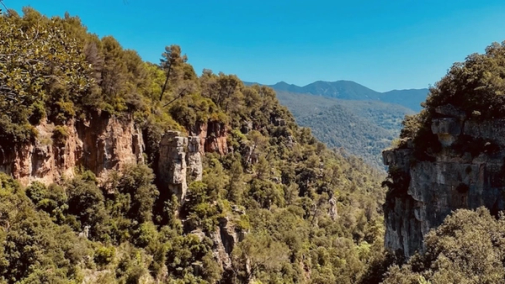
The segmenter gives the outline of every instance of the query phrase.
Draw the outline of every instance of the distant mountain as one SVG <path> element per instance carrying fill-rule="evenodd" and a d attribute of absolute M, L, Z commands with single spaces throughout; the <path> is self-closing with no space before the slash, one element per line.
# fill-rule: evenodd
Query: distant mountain
<path fill-rule="evenodd" d="M 380 93 L 352 81 L 346 81 L 342 80 L 334 82 L 317 81 L 308 85 L 301 87 L 283 82 L 278 83 L 270 86 L 277 91 L 286 91 L 292 93 L 307 94 L 335 98 L 353 100 L 379 100 Z"/>
<path fill-rule="evenodd" d="M 352 100 L 344 100 L 304 94 L 291 93 L 284 91 L 277 91 L 277 97 L 282 104 L 288 107 L 293 114 L 299 125 L 311 128 L 315 136 L 330 147 L 342 147 L 348 152 L 363 158 L 367 163 L 379 168 L 383 168 L 381 151 L 390 145 L 392 140 L 398 136 L 404 116 L 408 114 L 415 114 L 413 110 L 402 106 L 378 101 Z"/>
<path fill-rule="evenodd" d="M 411 109 L 417 112 L 421 110 L 420 102 L 424 102 L 429 91 L 427 88 L 420 89 L 398 90 L 394 90 L 382 93 L 378 92 L 352 81 L 341 80 L 336 82 L 317 81 L 302 87 L 284 82 L 280 82 L 269 86 L 278 91 L 300 94 L 305 94 L 348 100 L 363 100 L 380 101 L 389 103 L 398 104 Z M 250 82 L 246 84 L 256 84 Z"/>
<path fill-rule="evenodd" d="M 425 88 L 423 89 L 418 89 L 398 90 L 394 90 L 382 93 L 381 92 L 380 101 L 387 102 L 397 104 L 407 107 L 418 112 L 421 110 L 420 104 L 425 101 L 429 91 L 430 90 Z"/>
<path fill-rule="evenodd" d="M 362 157 L 366 162 L 379 168 L 383 168 L 381 153 L 383 149 L 389 146 L 394 138 L 398 137 L 405 115 L 413 114 L 421 110 L 420 103 L 426 100 L 429 89 L 394 90 L 381 93 L 352 81 L 341 80 L 333 82 L 317 81 L 302 87 L 284 82 L 280 82 L 269 86 L 275 90 L 279 101 L 290 109 L 300 126 L 310 127 L 317 138 L 331 147 L 340 147 L 352 154 Z M 245 82 L 246 86 L 258 83 Z"/>
<path fill-rule="evenodd" d="M 328 146 L 338 148 L 344 148 L 347 152 L 361 157 L 369 164 L 383 169 L 381 150 L 391 145 L 391 141 L 395 138 L 395 131 L 387 130 L 375 124 L 371 121 L 355 114 L 342 105 L 336 104 L 318 113 L 302 117 L 297 119 L 297 123 L 303 126 L 311 128 L 313 134 L 320 140 L 325 142 Z"/>

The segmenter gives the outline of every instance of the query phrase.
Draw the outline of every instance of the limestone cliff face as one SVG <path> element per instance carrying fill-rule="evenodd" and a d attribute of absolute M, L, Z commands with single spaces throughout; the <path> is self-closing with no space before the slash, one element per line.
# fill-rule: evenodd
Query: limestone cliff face
<path fill-rule="evenodd" d="M 505 120 L 494 120 L 482 121 L 477 118 L 469 117 L 452 105 L 444 105 L 436 109 L 436 116 L 432 118 L 431 132 L 436 135 L 441 146 L 440 152 L 426 152 L 427 159 L 414 159 L 415 144 L 409 142 L 401 149 L 387 150 L 383 152 L 384 163 L 390 167 L 392 182 L 384 205 L 386 224 L 385 244 L 387 248 L 403 253 L 406 258 L 423 248 L 423 236 L 432 228 L 441 224 L 446 216 L 456 209 L 463 208 L 474 209 L 480 206 L 486 206 L 493 214 L 505 209 Z"/>
<path fill-rule="evenodd" d="M 73 178 L 77 166 L 93 171 L 99 179 L 105 179 L 111 170 L 120 170 L 124 165 L 143 161 L 143 154 L 144 143 L 140 132 L 131 117 L 119 118 L 105 114 L 95 113 L 91 119 L 84 121 L 70 120 L 64 125 L 57 126 L 44 120 L 36 128 L 38 135 L 34 142 L 17 145 L 7 145 L 0 143 L 0 171 L 11 175 L 25 185 L 38 180 L 46 185 L 58 181 L 63 177 Z"/>
<path fill-rule="evenodd" d="M 180 136 L 180 132 L 176 131 L 170 131 L 165 134 L 162 139 L 160 145 L 159 153 L 158 172 L 157 174 L 164 188 L 159 189 L 162 190 L 168 189 L 171 193 L 176 195 L 180 201 L 183 201 L 186 195 L 187 189 L 187 185 L 186 174 L 187 170 L 186 157 L 187 138 Z"/>
<path fill-rule="evenodd" d="M 200 137 L 197 136 L 183 137 L 179 131 L 168 131 L 163 137 L 160 144 L 157 172 L 158 178 L 160 182 L 161 190 L 168 189 L 171 193 L 176 195 L 181 204 L 184 200 L 187 192 L 188 184 L 188 175 L 191 180 L 198 181 L 202 179 L 203 170 L 202 166 Z"/>
<path fill-rule="evenodd" d="M 62 125 L 56 125 L 44 119 L 40 124 L 36 126 L 37 138 L 29 143 L 10 145 L 0 142 L 0 171 L 12 176 L 26 186 L 36 180 L 47 185 L 59 181 L 63 178 L 74 178 L 76 169 L 80 168 L 90 170 L 98 177 L 99 181 L 105 181 L 109 173 L 113 171 L 120 171 L 124 165 L 133 164 L 144 162 L 144 139 L 141 131 L 134 121 L 132 117 L 124 117 L 120 118 L 103 113 L 93 113 L 90 119 L 82 121 L 73 119 Z M 183 198 L 187 189 L 186 172 L 191 180 L 201 180 L 203 172 L 202 163 L 202 155 L 206 152 L 217 152 L 221 154 L 226 154 L 228 150 L 226 141 L 227 137 L 226 127 L 218 123 L 210 122 L 202 126 L 198 126 L 199 132 L 194 136 L 184 137 L 178 132 L 171 131 L 167 132 L 160 143 L 160 150 L 156 175 L 163 181 L 165 188 Z"/>
<path fill-rule="evenodd" d="M 219 225 L 217 229 L 210 234 L 213 242 L 213 255 L 224 272 L 224 278 L 232 279 L 232 276 L 236 276 L 231 257 L 234 247 L 245 238 L 246 232 L 236 227 L 227 216 L 219 219 Z M 250 262 L 247 258 L 244 264 L 247 274 L 246 279 L 242 279 L 246 283 L 250 283 L 251 271 Z"/>

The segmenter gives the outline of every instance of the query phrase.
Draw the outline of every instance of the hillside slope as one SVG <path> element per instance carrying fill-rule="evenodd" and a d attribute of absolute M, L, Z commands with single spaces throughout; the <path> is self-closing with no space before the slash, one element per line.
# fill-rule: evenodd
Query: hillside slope
<path fill-rule="evenodd" d="M 467 57 L 465 62 L 454 64 L 446 76 L 441 79 L 432 90 L 426 102 L 426 108 L 417 115 L 411 117 L 406 121 L 401 133 L 401 144 L 384 152 L 384 161 L 389 167 L 389 179 L 385 183 L 389 188 L 385 209 L 387 229 L 386 234 L 386 244 L 389 249 L 401 253 L 406 257 L 414 255 L 417 250 L 423 250 L 426 244 L 423 240 L 428 231 L 442 224 L 445 218 L 458 209 L 469 209 L 474 210 L 484 205 L 492 214 L 498 216 L 505 208 L 503 193 L 505 189 L 504 171 L 505 151 L 504 128 L 505 110 L 505 88 L 502 82 L 501 67 L 505 61 L 505 45 L 494 44 L 486 48 L 486 54 L 473 54 Z"/>
<path fill-rule="evenodd" d="M 314 135 L 330 147 L 343 148 L 353 155 L 361 156 L 367 162 L 378 167 L 382 161 L 381 156 L 382 149 L 388 147 L 395 136 L 393 132 L 380 127 L 367 120 L 355 115 L 339 104 L 333 106 L 319 113 L 303 117 L 296 120 L 302 125 L 311 128 Z"/>
<path fill-rule="evenodd" d="M 427 88 L 420 89 L 396 90 L 380 93 L 355 82 L 351 81 L 340 80 L 335 82 L 317 81 L 302 87 L 284 82 L 280 82 L 269 86 L 278 92 L 284 92 L 298 94 L 302 94 L 347 100 L 361 100 L 378 101 L 400 105 L 418 112 L 421 110 L 421 102 L 425 101 L 429 91 Z M 245 83 L 248 84 L 257 84 L 255 83 Z"/>
<path fill-rule="evenodd" d="M 385 148 L 390 146 L 393 139 L 399 135 L 405 115 L 410 115 L 414 113 L 412 110 L 398 105 L 372 101 L 360 101 L 344 100 L 315 96 L 290 93 L 278 91 L 277 96 L 282 104 L 288 107 L 293 114 L 296 120 L 301 126 L 310 127 L 315 136 L 330 147 L 341 147 L 351 154 L 361 157 L 365 162 L 378 168 L 382 168 L 382 160 L 381 151 Z"/>
<path fill-rule="evenodd" d="M 198 77 L 178 45 L 166 46 L 159 65 L 142 61 L 135 51 L 125 49 L 111 36 L 100 38 L 88 32 L 77 17 L 48 18 L 27 7 L 21 17 L 13 11 L 0 17 L 0 190 L 0 283 L 361 283 L 372 267 L 373 260 L 383 256 L 383 238 L 381 174 L 354 157 L 346 157 L 328 149 L 311 135 L 310 130 L 298 126 L 290 112 L 279 104 L 273 89 L 263 86 L 245 86 L 235 75 L 215 74 L 207 69 Z"/>

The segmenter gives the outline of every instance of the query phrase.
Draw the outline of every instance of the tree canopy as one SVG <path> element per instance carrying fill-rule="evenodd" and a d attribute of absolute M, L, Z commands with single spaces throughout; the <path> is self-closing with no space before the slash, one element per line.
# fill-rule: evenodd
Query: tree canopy
<path fill-rule="evenodd" d="M 279 103 L 273 90 L 264 86 L 245 86 L 237 76 L 205 70 L 198 76 L 178 45 L 168 45 L 162 52 L 160 64 L 144 62 L 135 51 L 125 49 L 111 36 L 101 38 L 87 31 L 78 17 L 69 16 L 48 18 L 30 8 L 24 8 L 22 17 L 13 11 L 0 17 L 0 144 L 3 149 L 15 150 L 17 146 L 40 141 L 35 127 L 41 123 L 51 123 L 60 131 L 50 147 L 62 147 L 67 136 L 63 130 L 69 122 L 89 119 L 95 113 L 133 117 L 146 142 L 146 164 L 130 165 L 119 173 L 110 175 L 106 189 L 88 168 L 75 168 L 75 178 L 62 180 L 49 186 L 36 182 L 25 188 L 4 174 L 0 174 L 0 283 L 126 283 L 153 282 L 162 283 L 245 283 L 249 281 L 260 283 L 357 283 L 370 267 L 369 259 L 382 255 L 381 202 L 385 196 L 379 184 L 382 175 L 355 157 L 345 157 L 328 149 L 314 138 L 309 129 L 298 127 L 289 111 Z M 234 149 L 227 154 L 205 153 L 203 179 L 189 184 L 187 199 L 183 205 L 156 186 L 153 168 L 162 135 L 168 130 L 179 130 L 188 135 L 207 122 L 223 125 L 229 145 Z M 226 251 L 230 261 L 227 269 L 217 256 L 215 236 L 226 222 L 238 234 L 237 242 Z"/>

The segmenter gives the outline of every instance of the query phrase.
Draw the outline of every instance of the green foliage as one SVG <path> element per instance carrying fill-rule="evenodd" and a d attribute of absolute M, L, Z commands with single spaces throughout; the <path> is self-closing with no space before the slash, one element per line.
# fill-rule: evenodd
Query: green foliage
<path fill-rule="evenodd" d="M 24 194 L 17 183 L 3 174 L 0 174 L 0 217 L 0 238 L 2 245 L 0 252 L 0 282 L 11 283 L 42 283 L 48 281 L 54 283 L 66 283 L 73 280 L 78 282 L 80 278 L 79 269 L 79 264 L 85 260 L 85 256 L 89 253 L 89 249 L 85 241 L 78 238 L 67 225 L 57 225 L 53 223 L 48 215 L 38 213 L 31 202 Z"/>
<path fill-rule="evenodd" d="M 99 265 L 106 265 L 113 261 L 113 260 L 115 256 L 115 248 L 113 247 L 99 247 L 95 252 L 94 259 L 95 263 Z"/>
<path fill-rule="evenodd" d="M 456 105 L 466 112 L 467 115 L 471 115 L 474 111 L 482 114 L 481 118 L 491 118 L 504 117 L 505 113 L 504 101 L 505 87 L 502 76 L 503 72 L 503 65 L 505 61 L 505 55 L 503 51 L 505 48 L 505 44 L 494 43 L 487 47 L 485 54 L 473 54 L 468 56 L 464 62 L 455 63 L 444 78 L 441 79 L 431 90 L 425 106 L 431 114 L 437 106 L 448 104 Z"/>
<path fill-rule="evenodd" d="M 388 147 L 392 140 L 397 137 L 402 127 L 402 121 L 405 115 L 411 115 L 415 111 L 398 105 L 389 104 L 379 101 L 366 101 L 346 100 L 324 97 L 320 95 L 309 95 L 302 93 L 278 91 L 277 94 L 280 102 L 288 107 L 300 125 L 306 127 L 310 127 L 315 137 L 330 147 L 343 148 L 349 153 L 363 158 L 365 162 L 378 168 L 384 168 L 381 152 L 384 148 Z"/>
<path fill-rule="evenodd" d="M 503 215 L 498 220 L 489 214 L 488 210 L 482 207 L 474 211 L 461 209 L 446 218 L 441 226 L 429 232 L 425 238 L 425 252 L 414 256 L 403 267 L 393 266 L 389 269 L 384 282 L 385 284 L 392 283 L 501 283 L 505 277 L 503 255 L 505 251 L 505 246 L 501 240 L 505 230 Z"/>
<path fill-rule="evenodd" d="M 100 228 L 107 218 L 107 214 L 105 210 L 104 197 L 102 192 L 97 185 L 93 174 L 88 172 L 77 178 L 69 182 L 67 186 L 68 205 L 68 209 L 67 213 L 75 217 L 75 223 L 70 223 L 76 230 L 80 230 L 87 226 L 92 227 L 91 234 L 95 239 L 99 237 Z"/>
<path fill-rule="evenodd" d="M 126 166 L 115 188 L 117 189 L 113 199 L 120 202 L 124 200 L 128 202 L 128 204 L 120 204 L 116 202 L 112 206 L 117 209 L 124 206 L 124 214 L 131 219 L 137 220 L 140 223 L 149 221 L 153 218 L 152 210 L 155 200 L 159 193 L 157 189 L 153 184 L 154 176 L 152 169 L 145 165 Z"/>
<path fill-rule="evenodd" d="M 55 142 L 59 144 L 64 144 L 69 135 L 68 132 L 64 126 L 56 126 L 54 129 L 53 133 L 53 137 L 52 137 Z"/>
<path fill-rule="evenodd" d="M 46 212 L 50 215 L 53 221 L 61 225 L 65 220 L 65 214 L 68 207 L 68 199 L 65 190 L 61 187 L 57 185 L 52 185 L 48 188 L 40 182 L 33 182 L 26 190 L 26 195 L 30 198 L 37 208 Z"/>
<path fill-rule="evenodd" d="M 112 117 L 131 117 L 141 129 L 146 148 L 147 164 L 124 165 L 99 179 L 84 165 L 74 178 L 57 181 L 57 185 L 48 186 L 35 182 L 25 189 L 4 174 L 0 176 L 0 283 L 65 283 L 71 281 L 93 283 L 137 283 L 142 280 L 164 283 L 244 283 L 255 280 L 264 283 L 354 283 L 368 270 L 367 258 L 381 253 L 382 236 L 381 205 L 384 195 L 378 181 L 383 177 L 379 172 L 365 165 L 362 160 L 332 151 L 316 140 L 309 129 L 298 127 L 289 111 L 279 104 L 273 89 L 263 86 L 245 86 L 235 75 L 215 74 L 206 69 L 199 78 L 178 45 L 166 47 L 160 66 L 143 62 L 135 51 L 125 50 L 111 35 L 100 39 L 86 30 L 77 17 L 47 18 L 30 9 L 21 17 L 14 13 L 0 18 L 0 75 L 0 83 L 8 88 L 0 90 L 0 130 L 1 150 L 13 149 L 36 138 L 35 127 L 40 123 L 54 126 L 52 147 L 60 154 L 69 136 L 72 121 L 87 122 L 99 113 Z M 230 154 L 206 153 L 203 157 L 203 180 L 190 183 L 184 200 L 180 200 L 165 187 L 157 187 L 154 172 L 159 156 L 159 143 L 166 130 L 177 130 L 194 135 L 207 133 L 206 144 L 229 140 Z M 6 60 L 7 51 L 19 54 L 19 62 Z M 23 77 L 33 81 L 31 86 Z"/>

